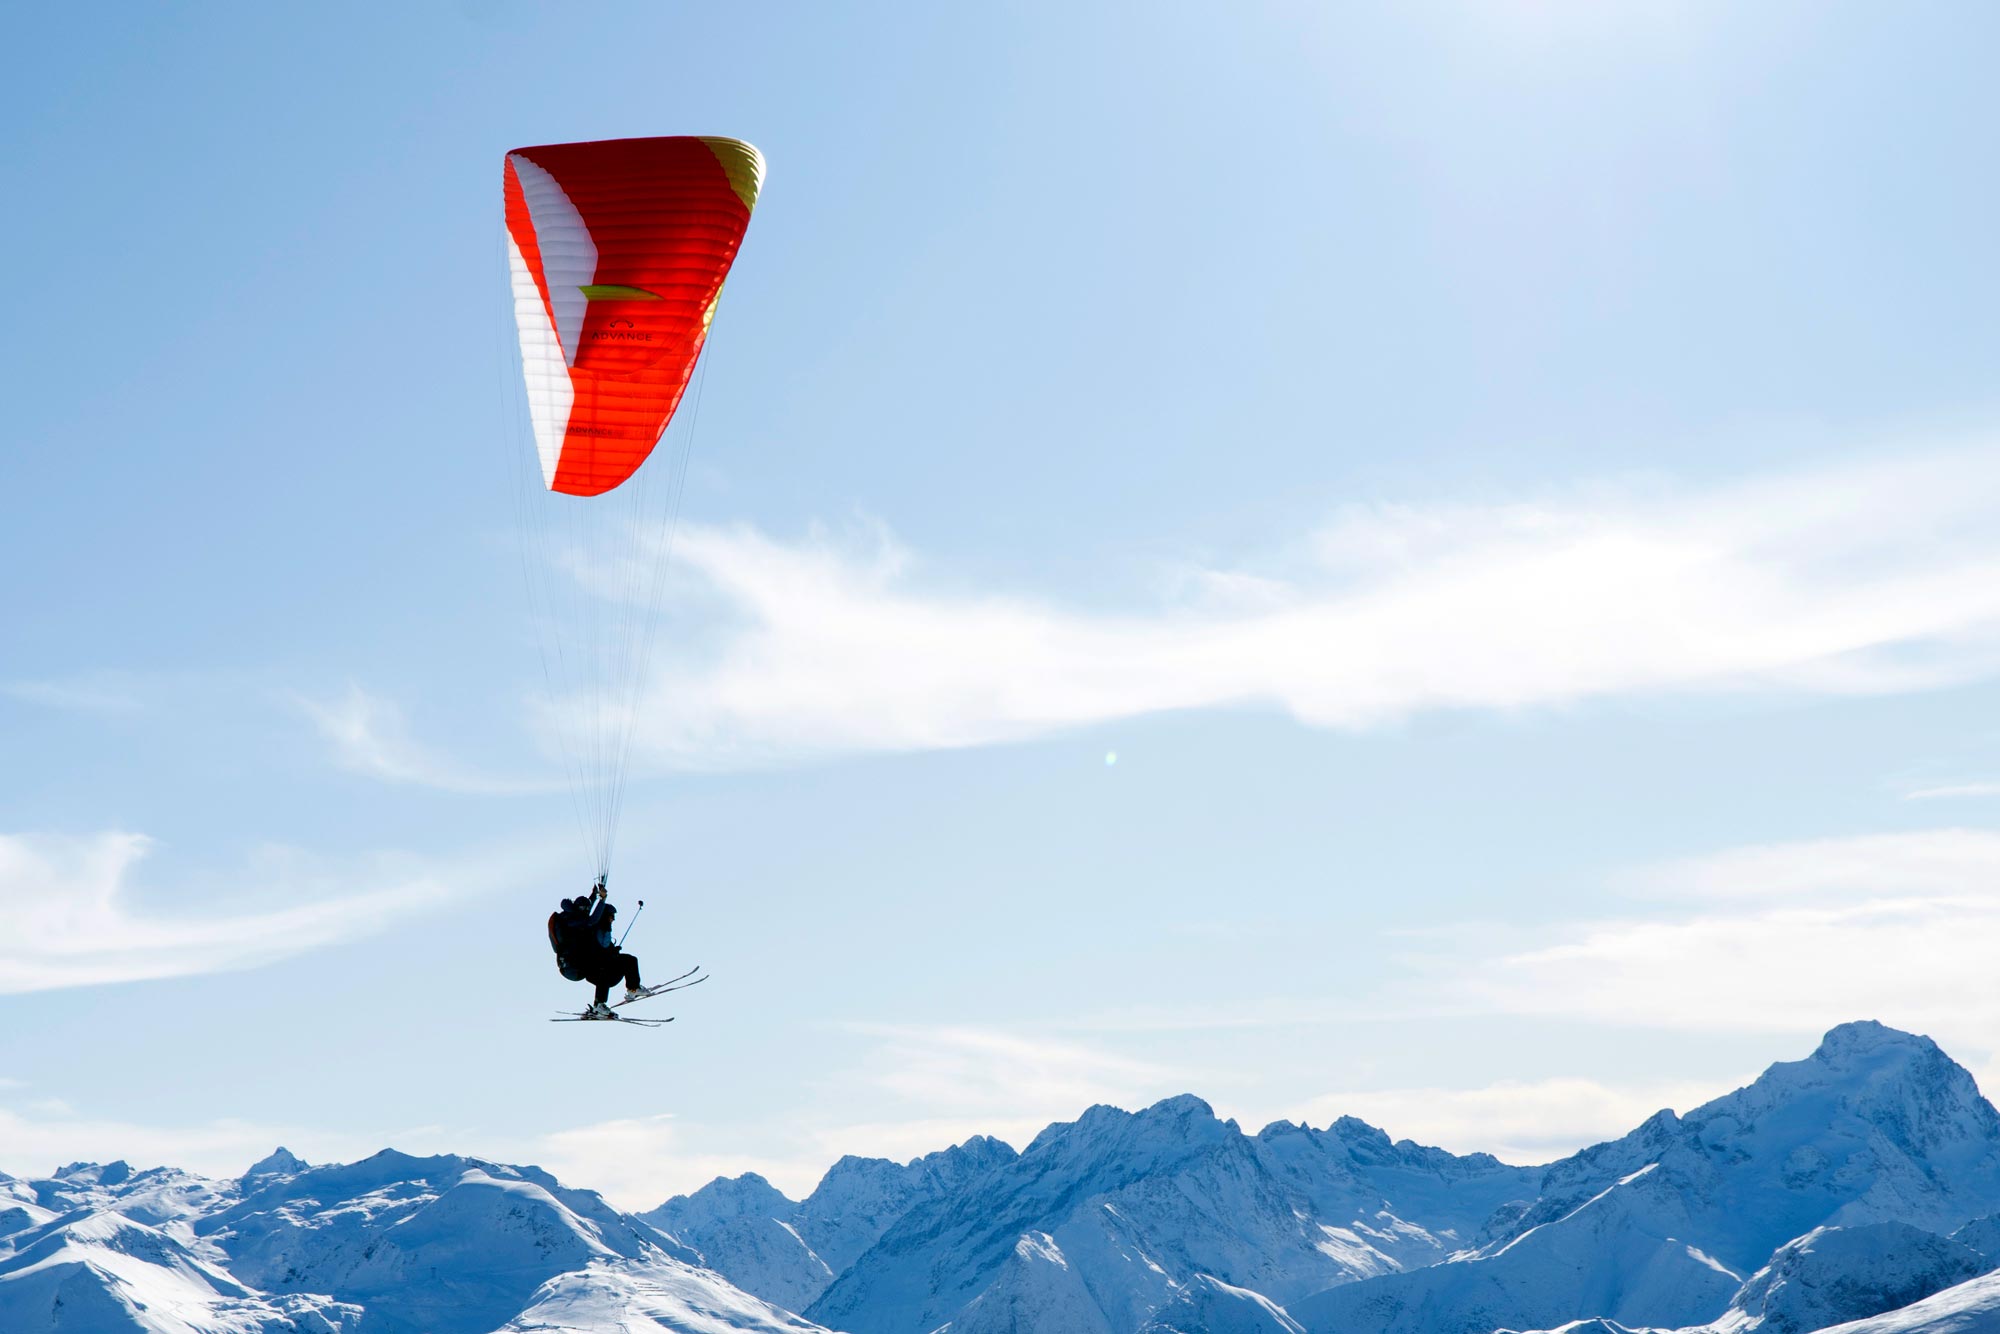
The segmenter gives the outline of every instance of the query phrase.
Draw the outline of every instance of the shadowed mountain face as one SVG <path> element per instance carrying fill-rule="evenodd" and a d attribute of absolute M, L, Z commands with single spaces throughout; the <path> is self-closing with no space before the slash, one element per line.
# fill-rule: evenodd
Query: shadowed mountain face
<path fill-rule="evenodd" d="M 1869 1022 L 1834 1029 L 1808 1059 L 1771 1066 L 1756 1082 L 1676 1118 L 1664 1112 L 1626 1138 L 1590 1149 L 1548 1167 L 1539 1203 L 1512 1226 L 1512 1236 L 1546 1224 L 1645 1164 L 1658 1162 L 1660 1182 L 1699 1204 L 1707 1219 L 1709 1249 L 1732 1266 L 1760 1265 L 1775 1246 L 1822 1224 L 1900 1221 L 1946 1232 L 1990 1210 L 2000 1186 L 2000 1117 L 1980 1094 L 1972 1077 L 1929 1040 Z"/>
<path fill-rule="evenodd" d="M 1906 1306 L 1987 1272 L 1991 1266 L 1982 1255 L 1962 1243 L 1903 1223 L 1875 1223 L 1846 1228 L 1821 1228 L 1786 1244 L 1739 1290 L 1718 1325 L 1734 1331 L 1758 1330 L 1763 1334 L 1801 1334 Z"/>
<path fill-rule="evenodd" d="M 1717 1319 L 1742 1279 L 1766 1264 L 1781 1245 L 1821 1227 L 1900 1222 L 1929 1233 L 1950 1232 L 2000 1205 L 2000 1120 L 1965 1071 L 1929 1041 L 1870 1022 L 1835 1028 L 1807 1060 L 1774 1065 L 1753 1084 L 1678 1117 L 1663 1112 L 1622 1139 L 1593 1147 L 1547 1168 L 1535 1205 L 1503 1223 L 1477 1254 L 1450 1265 L 1314 1296 L 1292 1305 L 1291 1314 L 1309 1329 L 1355 1334 L 1544 1328 L 1587 1317 L 1606 1317 L 1627 1325 L 1678 1327 Z"/>
<path fill-rule="evenodd" d="M 917 1205 L 955 1194 L 1016 1156 L 1011 1146 L 983 1135 L 902 1165 L 886 1159 L 842 1157 L 804 1201 L 793 1202 L 756 1174 L 716 1180 L 691 1195 L 677 1197 L 639 1217 L 700 1253 L 705 1263 L 738 1286 L 792 1310 L 804 1310 L 835 1277 L 875 1243 L 887 1229 Z"/>

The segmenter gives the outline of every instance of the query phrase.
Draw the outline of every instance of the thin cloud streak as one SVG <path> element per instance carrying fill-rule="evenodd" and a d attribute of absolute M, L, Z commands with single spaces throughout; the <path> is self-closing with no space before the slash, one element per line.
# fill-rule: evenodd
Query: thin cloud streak
<path fill-rule="evenodd" d="M 1904 795 L 1904 800 L 1915 801 L 1925 800 L 2000 797 L 2000 782 L 1970 782 L 1951 785 L 1943 785 L 1912 790 Z"/>
<path fill-rule="evenodd" d="M 922 562 L 881 529 L 845 543 L 820 532 L 788 544 L 746 527 L 686 527 L 677 546 L 681 597 L 716 614 L 706 633 L 684 636 L 654 682 L 639 725 L 639 743 L 657 764 L 693 768 L 756 766 L 845 753 L 959 747 L 1023 740 L 1058 730 L 1169 710 L 1274 705 L 1314 728 L 1364 729 L 1432 710 L 1545 708 L 1634 693 L 1768 690 L 1812 694 L 1868 694 L 1930 689 L 2000 670 L 2000 531 L 1989 520 L 2000 500 L 2000 450 L 1969 449 L 1783 475 L 1705 492 L 1602 488 L 1526 505 L 1353 508 L 1261 568 L 1184 571 L 1170 599 L 1119 614 L 1091 614 L 1028 597 L 927 587 Z"/>
<path fill-rule="evenodd" d="M 1840 1019 L 1863 1015 L 1934 1036 L 1956 1049 L 1987 1050 L 2000 1023 L 2000 994 L 1992 987 L 1992 960 L 2000 950 L 2000 835 L 1960 828 L 1757 846 L 1648 869 L 1630 880 L 1672 906 L 1665 911 L 1507 932 L 1515 947 L 1426 959 L 1426 976 L 1450 1005 L 1476 1012 L 1555 1017 L 1586 1015 L 1604 1024 L 1705 1032 L 1816 1034 Z"/>
<path fill-rule="evenodd" d="M 59 680 L 22 680 L 0 681 L 0 694 L 23 703 L 73 712 L 107 714 L 135 712 L 143 706 L 137 694 L 116 678 L 105 675 Z"/>
<path fill-rule="evenodd" d="M 875 1039 L 878 1045 L 858 1066 L 854 1078 L 919 1110 L 923 1118 L 978 1116 L 1013 1121 L 1066 1119 L 1094 1102 L 1128 1104 L 1181 1091 L 1169 1085 L 1190 1075 L 1084 1044 L 966 1026 L 850 1024 L 839 1025 L 844 1031 Z"/>
<path fill-rule="evenodd" d="M 1487 1152 L 1506 1162 L 1522 1165 L 1544 1164 L 1588 1146 L 1624 1135 L 1663 1107 L 1683 1112 L 1749 1081 L 1749 1077 L 1715 1082 L 1671 1081 L 1618 1086 L 1573 1076 L 1531 1081 L 1504 1081 L 1478 1088 L 1408 1088 L 1327 1093 L 1307 1101 L 1300 1119 L 1323 1125 L 1350 1114 L 1391 1134 L 1458 1153 Z"/>
<path fill-rule="evenodd" d="M 1988 882 L 2000 887 L 2000 833 L 1962 827 L 1879 835 L 1859 835 L 1751 846 L 1668 862 L 1622 875 L 1616 881 L 1631 891 L 1652 898 L 1754 899 L 1809 898 L 1822 903 L 1831 895 L 1867 900 L 1884 896 L 1951 895 L 1975 891 Z"/>
<path fill-rule="evenodd" d="M 464 767 L 421 746 L 411 738 L 403 712 L 393 703 L 352 684 L 343 695 L 328 700 L 299 696 L 296 701 L 331 748 L 336 763 L 350 772 L 394 784 L 425 787 L 471 795 L 519 795 L 550 791 L 558 785 L 549 781 L 526 781 L 487 774 Z"/>
<path fill-rule="evenodd" d="M 284 901 L 307 900 L 279 911 L 204 917 L 158 916 L 135 911 L 126 900 L 132 873 L 153 845 L 144 835 L 110 831 L 90 836 L 0 835 L 0 994 L 183 976 L 254 967 L 367 934 L 416 907 L 441 902 L 455 892 L 431 871 L 385 860 L 344 874 L 374 887 L 356 892 L 334 877 L 301 868 L 295 855 L 275 853 L 256 878 L 266 886 L 289 877 L 305 883 L 281 896 Z"/>

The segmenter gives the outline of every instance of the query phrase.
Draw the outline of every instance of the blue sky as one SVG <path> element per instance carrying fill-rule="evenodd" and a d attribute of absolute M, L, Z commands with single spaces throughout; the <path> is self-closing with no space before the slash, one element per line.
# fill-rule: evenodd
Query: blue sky
<path fill-rule="evenodd" d="M 1703 1098 L 1859 1016 L 1924 1029 L 1984 1073 L 2000 1047 L 1990 963 L 2000 945 L 1997 323 L 1991 16 L 1965 8 L 1547 4 L 551 8 L 469 4 L 26 16 L 0 62 L 13 292 L 0 340 L 9 375 L 0 687 L 0 1169 L 118 1156 L 235 1172 L 279 1140 L 311 1159 L 446 1148 L 538 1162 L 629 1207 L 749 1167 L 797 1192 L 840 1152 L 908 1153 L 1190 1089 L 1249 1122 L 1356 1112 L 1398 1134 L 1532 1161 Z M 500 155 L 518 144 L 654 133 L 736 134 L 762 148 L 771 172 L 711 342 L 676 573 L 614 883 L 650 904 L 631 941 L 656 975 L 701 962 L 715 975 L 660 1033 L 544 1024 L 579 992 L 549 966 L 541 918 L 588 868 L 535 721 L 540 683 L 512 508 L 522 442 L 500 228 Z"/>

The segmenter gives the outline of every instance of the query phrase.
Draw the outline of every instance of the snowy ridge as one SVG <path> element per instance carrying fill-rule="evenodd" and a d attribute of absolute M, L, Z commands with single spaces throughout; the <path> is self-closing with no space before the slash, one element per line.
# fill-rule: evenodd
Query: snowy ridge
<path fill-rule="evenodd" d="M 2000 1265 L 2000 1215 L 1990 1215 L 1972 1221 L 1950 1234 L 1952 1239 L 1970 1248 L 1987 1259 L 1990 1264 Z"/>
<path fill-rule="evenodd" d="M 313 1168 L 280 1150 L 235 1181 L 215 1181 L 168 1169 L 134 1173 L 126 1164 L 72 1164 L 46 1180 L 8 1183 L 10 1205 L 0 1212 L 0 1330 L 8 1334 L 280 1334 L 484 1334 L 500 1328 L 809 1334 L 816 1327 L 743 1292 L 692 1262 L 685 1248 L 585 1191 L 570 1190 L 541 1171 L 451 1156 L 417 1158 L 387 1150 L 359 1163 Z"/>
<path fill-rule="evenodd" d="M 819 1327 L 720 1282 L 711 1273 L 668 1261 L 649 1264 L 593 1264 L 584 1270 L 563 1274 L 542 1284 L 528 1307 L 504 1327 L 508 1334 L 542 1332 L 549 1334 L 718 1334 L 747 1330 L 759 1334 L 826 1334 Z"/>
<path fill-rule="evenodd" d="M 1200 1275 L 1181 1287 L 1175 1299 L 1159 1310 L 1143 1329 L 1142 1334 L 1304 1334 L 1303 1330 L 1282 1308 L 1256 1292 L 1228 1285 L 1210 1275 Z"/>

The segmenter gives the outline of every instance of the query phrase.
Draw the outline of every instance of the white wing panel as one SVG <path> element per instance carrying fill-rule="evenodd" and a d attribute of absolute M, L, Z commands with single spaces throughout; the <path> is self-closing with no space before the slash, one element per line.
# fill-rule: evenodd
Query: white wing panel
<path fill-rule="evenodd" d="M 565 364 L 574 365 L 588 300 L 581 289 L 594 281 L 597 258 L 595 243 L 576 208 L 554 176 L 519 153 L 510 155 L 531 220 Z"/>
<path fill-rule="evenodd" d="M 575 394 L 563 348 L 549 321 L 535 278 L 512 235 L 508 236 L 508 250 L 515 314 L 531 419 L 546 487 L 552 486 Z"/>

